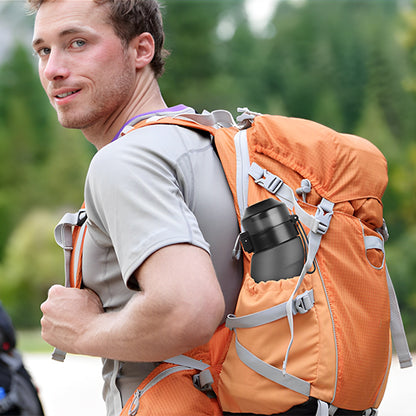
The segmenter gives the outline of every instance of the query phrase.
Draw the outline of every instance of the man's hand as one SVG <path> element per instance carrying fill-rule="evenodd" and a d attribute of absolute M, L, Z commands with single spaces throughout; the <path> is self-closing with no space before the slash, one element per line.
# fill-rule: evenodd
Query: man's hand
<path fill-rule="evenodd" d="M 43 314 L 41 321 L 43 339 L 50 344 L 62 350 L 72 353 L 82 353 L 82 348 L 79 344 L 85 333 L 94 327 L 93 323 L 104 311 L 100 299 L 93 291 L 86 289 L 75 289 L 56 285 L 51 287 L 48 294 L 48 298 L 41 306 L 41 310 Z"/>
<path fill-rule="evenodd" d="M 46 341 L 61 350 L 71 353 L 103 357 L 125 361 L 148 362 L 160 361 L 185 352 L 209 341 L 224 316 L 224 299 L 209 254 L 200 248 L 187 244 L 178 244 L 164 247 L 152 254 L 131 277 L 136 280 L 141 290 L 134 293 L 129 302 L 121 310 L 104 313 L 100 300 L 94 292 L 84 289 L 73 289 L 55 285 L 50 289 L 47 301 L 40 308 L 44 314 L 42 321 L 42 336 Z"/>

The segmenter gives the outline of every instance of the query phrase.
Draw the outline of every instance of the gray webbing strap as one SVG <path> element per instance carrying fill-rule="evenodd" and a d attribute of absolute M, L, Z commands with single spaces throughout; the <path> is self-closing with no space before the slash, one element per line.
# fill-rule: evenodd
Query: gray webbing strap
<path fill-rule="evenodd" d="M 392 339 L 398 358 L 401 368 L 411 367 L 413 365 L 412 361 L 412 357 L 410 353 L 405 332 L 398 302 L 392 281 L 384 257 L 383 260 L 383 265 L 379 268 L 381 268 L 385 265 L 387 284 L 389 293 L 390 311 L 390 326 Z M 380 238 L 373 236 L 364 236 L 365 250 L 374 249 L 381 250 L 385 257 L 384 241 L 380 233 Z"/>
<path fill-rule="evenodd" d="M 200 114 L 180 114 L 174 117 L 179 118 L 188 119 L 205 126 L 213 127 L 217 128 L 222 127 L 237 127 L 235 122 L 231 113 L 225 110 L 215 110 L 211 112 L 205 110 Z"/>
<path fill-rule="evenodd" d="M 78 218 L 78 213 L 66 213 L 58 224 L 55 228 L 54 233 L 56 242 L 64 251 L 65 273 L 65 286 L 70 288 L 70 266 L 71 254 L 73 249 L 72 242 L 72 230 L 73 226 L 77 224 Z M 55 347 L 52 353 L 52 359 L 56 361 L 63 362 L 66 357 L 66 352 L 63 351 Z"/>
<path fill-rule="evenodd" d="M 238 127 L 234 120 L 232 116 L 228 111 L 224 110 L 216 110 L 209 112 L 205 110 L 200 114 L 195 113 L 189 108 L 182 111 L 171 113 L 158 113 L 146 119 L 146 123 L 151 123 L 157 120 L 161 120 L 168 117 L 192 121 L 203 126 L 218 128 L 225 127 Z M 131 129 L 126 129 L 122 131 L 126 133 Z M 137 124 L 137 119 L 134 123 Z"/>
<path fill-rule="evenodd" d="M 65 274 L 65 287 L 71 287 L 70 265 L 73 248 L 72 233 L 74 226 L 79 224 L 81 219 L 84 220 L 85 210 L 82 209 L 76 213 L 66 213 L 62 218 L 55 228 L 54 233 L 56 243 L 64 250 Z M 55 347 L 52 354 L 52 358 L 56 361 L 63 362 L 67 353 Z"/>
<path fill-rule="evenodd" d="M 315 225 L 310 231 L 308 238 L 309 241 L 307 258 L 295 288 L 292 293 L 287 303 L 287 316 L 291 334 L 291 338 L 287 350 L 283 366 L 283 370 L 286 370 L 289 353 L 294 339 L 294 328 L 293 315 L 291 311 L 292 305 L 292 299 L 297 292 L 307 272 L 312 266 L 321 242 L 322 237 L 328 230 L 333 213 L 333 208 L 334 204 L 326 199 L 322 198 L 315 214 Z"/>
<path fill-rule="evenodd" d="M 374 249 L 376 249 L 382 251 L 383 255 L 383 259 L 382 263 L 378 268 L 369 261 L 372 267 L 378 270 L 379 270 L 383 269 L 385 262 L 385 256 L 384 241 L 380 238 L 375 236 L 366 236 L 363 228 L 363 236 L 366 253 L 367 258 L 368 260 L 367 251 L 367 250 Z M 381 237 L 381 233 L 380 236 Z"/>
<path fill-rule="evenodd" d="M 396 295 L 394 289 L 392 281 L 386 265 L 386 269 L 387 283 L 389 291 L 390 307 L 390 313 L 391 317 L 390 324 L 392 338 L 394 346 L 396 351 L 401 368 L 405 368 L 413 366 L 412 357 L 410 353 L 404 328 Z"/>
<path fill-rule="evenodd" d="M 333 416 L 333 413 L 330 413 L 328 403 L 324 402 L 325 401 L 318 400 L 317 403 L 317 410 L 315 416 Z"/>
<path fill-rule="evenodd" d="M 212 390 L 211 385 L 213 384 L 214 380 L 211 373 L 209 369 L 209 365 L 203 362 L 184 355 L 179 355 L 166 360 L 163 362 L 174 364 L 182 368 L 199 370 L 200 372 L 193 376 L 193 382 L 196 388 L 203 392 L 208 392 Z"/>
<path fill-rule="evenodd" d="M 310 383 L 305 381 L 275 367 L 258 358 L 239 343 L 237 335 L 235 330 L 235 344 L 238 356 L 243 363 L 257 373 L 278 384 L 309 397 L 310 393 Z"/>
<path fill-rule="evenodd" d="M 287 301 L 265 310 L 239 317 L 232 314 L 228 314 L 225 326 L 232 330 L 236 328 L 251 328 L 265 324 L 287 317 Z M 302 314 L 307 312 L 314 306 L 314 299 L 313 290 L 309 290 L 298 296 L 293 300 L 293 309 L 292 307 L 293 314 L 301 313 Z"/>
<path fill-rule="evenodd" d="M 164 362 L 190 368 L 190 369 L 194 369 L 202 371 L 208 369 L 209 365 L 203 362 L 184 355 L 179 355 L 174 357 L 164 360 Z"/>
<path fill-rule="evenodd" d="M 70 265 L 71 253 L 73 249 L 72 242 L 72 228 L 77 224 L 79 215 L 78 213 L 66 213 L 62 218 L 55 228 L 54 232 L 56 243 L 64 250 L 65 262 L 65 286 L 70 288 Z"/>
<path fill-rule="evenodd" d="M 244 212 L 248 205 L 249 170 L 250 164 L 247 139 L 247 130 L 241 130 L 234 136 L 234 144 L 236 152 L 236 188 L 237 200 L 240 218 L 243 218 Z M 240 221 L 241 232 L 244 232 L 244 228 Z"/>

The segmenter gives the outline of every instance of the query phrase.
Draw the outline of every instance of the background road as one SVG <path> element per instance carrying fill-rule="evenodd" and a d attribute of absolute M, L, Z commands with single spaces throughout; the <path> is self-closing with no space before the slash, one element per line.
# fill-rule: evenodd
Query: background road
<path fill-rule="evenodd" d="M 34 354 L 24 354 L 23 358 L 26 366 L 30 372 L 39 390 L 46 416 L 105 416 L 105 407 L 101 397 L 102 384 L 101 375 L 101 359 L 69 355 L 64 363 L 56 362 L 50 359 L 50 354 Z M 394 358 L 384 399 L 379 409 L 379 416 L 415 416 L 416 412 L 414 402 L 416 394 L 416 366 L 401 370 L 396 358 Z M 416 364 L 415 354 L 412 361 Z"/>

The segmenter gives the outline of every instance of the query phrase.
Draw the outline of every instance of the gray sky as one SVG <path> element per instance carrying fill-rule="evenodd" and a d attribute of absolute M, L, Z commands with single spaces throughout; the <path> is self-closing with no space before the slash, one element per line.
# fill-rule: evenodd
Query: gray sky
<path fill-rule="evenodd" d="M 33 18 L 26 15 L 24 7 L 25 7 L 25 0 L 0 0 L 0 62 L 6 58 L 11 46 L 18 41 L 19 41 L 23 44 L 30 46 L 32 35 L 32 26 L 31 21 Z"/>

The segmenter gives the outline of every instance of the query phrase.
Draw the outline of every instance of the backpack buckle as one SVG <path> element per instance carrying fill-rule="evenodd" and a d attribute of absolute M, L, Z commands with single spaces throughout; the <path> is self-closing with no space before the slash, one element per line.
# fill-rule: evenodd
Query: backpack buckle
<path fill-rule="evenodd" d="M 311 231 L 317 234 L 323 235 L 327 232 L 333 213 L 333 208 L 334 204 L 331 202 L 323 198 L 321 202 L 318 206 L 315 216 L 315 223 Z"/>
<path fill-rule="evenodd" d="M 208 395 L 208 397 L 215 397 L 215 393 L 211 387 L 214 381 L 211 373 L 208 368 L 195 375 L 193 377 L 193 383 L 196 388 L 202 392 Z"/>
<path fill-rule="evenodd" d="M 250 168 L 249 175 L 254 178 L 255 183 L 261 186 L 271 193 L 275 195 L 284 183 L 282 179 L 268 171 L 253 163 Z"/>
<path fill-rule="evenodd" d="M 298 295 L 294 301 L 294 306 L 297 313 L 303 314 L 308 312 L 314 305 L 314 297 L 313 290 L 311 290 L 299 295 Z"/>

